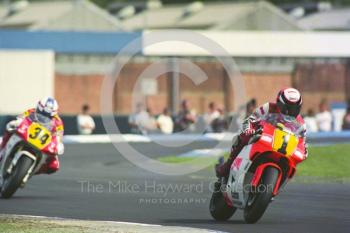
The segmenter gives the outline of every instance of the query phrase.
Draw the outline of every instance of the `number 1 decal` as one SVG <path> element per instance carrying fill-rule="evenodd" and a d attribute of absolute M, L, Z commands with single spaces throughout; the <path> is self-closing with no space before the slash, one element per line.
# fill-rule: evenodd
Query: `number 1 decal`
<path fill-rule="evenodd" d="M 294 152 L 294 151 L 298 144 L 298 139 L 295 135 L 291 134 L 290 134 L 279 129 L 276 129 L 274 134 L 273 149 L 273 150 L 288 156 L 292 155 Z"/>
<path fill-rule="evenodd" d="M 288 145 L 289 139 L 288 135 L 283 135 L 282 140 L 283 142 L 281 146 L 277 151 L 283 154 L 286 154 L 287 152 L 286 150 Z"/>

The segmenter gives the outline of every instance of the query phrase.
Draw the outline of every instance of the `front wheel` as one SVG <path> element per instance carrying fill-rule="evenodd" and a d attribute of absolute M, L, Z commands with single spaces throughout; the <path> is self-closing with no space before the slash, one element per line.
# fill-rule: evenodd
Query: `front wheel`
<path fill-rule="evenodd" d="M 220 189 L 221 184 L 218 182 L 215 183 L 215 188 L 210 201 L 210 212 L 213 218 L 218 221 L 225 221 L 232 217 L 236 210 L 236 209 L 237 208 L 228 206 Z"/>
<path fill-rule="evenodd" d="M 31 166 L 32 166 L 33 160 L 26 156 L 22 156 L 18 161 L 11 174 L 5 178 L 3 182 L 3 186 L 1 192 L 1 196 L 6 199 L 11 198 L 20 186 L 22 184 L 23 180 Z"/>
<path fill-rule="evenodd" d="M 275 187 L 276 183 L 278 179 L 279 172 L 276 168 L 272 167 L 267 167 L 264 171 L 261 181 L 255 193 L 250 193 L 249 196 L 246 208 L 244 210 L 244 218 L 246 223 L 255 223 L 262 217 L 270 202 L 273 195 L 273 191 Z"/>

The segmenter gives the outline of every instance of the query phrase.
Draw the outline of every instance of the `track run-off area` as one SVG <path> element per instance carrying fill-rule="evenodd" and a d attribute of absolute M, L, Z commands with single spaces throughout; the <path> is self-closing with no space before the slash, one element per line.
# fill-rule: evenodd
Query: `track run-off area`
<path fill-rule="evenodd" d="M 316 179 L 305 181 L 294 181 L 288 184 L 284 190 L 270 205 L 264 216 L 257 224 L 252 225 L 244 224 L 242 212 L 238 210 L 231 220 L 226 222 L 217 222 L 212 219 L 208 208 L 213 184 L 216 178 L 213 169 L 207 169 L 185 176 L 173 176 L 159 175 L 144 170 L 132 164 L 127 160 L 114 148 L 112 144 L 104 143 L 100 144 L 73 144 L 67 145 L 65 155 L 61 157 L 61 169 L 57 174 L 36 176 L 32 178 L 24 189 L 18 191 L 12 199 L 8 200 L 0 199 L 0 214 L 30 215 L 106 221 L 117 221 L 201 228 L 227 232 L 287 233 L 294 232 L 350 232 L 350 182 L 321 181 Z M 152 158 L 183 153 L 192 149 L 211 147 L 210 143 L 200 143 L 178 148 L 164 148 L 151 143 L 133 143 L 132 146 L 144 154 Z"/>

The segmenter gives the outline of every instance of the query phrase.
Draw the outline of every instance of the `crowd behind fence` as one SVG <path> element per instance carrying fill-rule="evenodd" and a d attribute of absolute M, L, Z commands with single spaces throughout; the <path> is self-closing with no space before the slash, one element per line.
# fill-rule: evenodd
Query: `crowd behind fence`
<path fill-rule="evenodd" d="M 171 114 L 167 107 L 164 108 L 161 114 L 153 114 L 152 109 L 141 103 L 137 104 L 133 113 L 129 115 L 115 115 L 114 119 L 119 129 L 120 133 L 127 134 L 127 133 L 144 135 L 153 134 L 193 133 L 219 133 L 229 131 L 234 132 L 238 131 L 243 120 L 252 113 L 258 107 L 256 99 L 253 98 L 247 102 L 245 106 L 241 106 L 239 111 L 234 113 L 228 113 L 221 107 L 220 103 L 210 102 L 205 113 L 200 115 L 191 106 L 191 101 L 186 99 L 181 102 L 180 110 L 176 114 Z M 329 132 L 343 130 L 350 130 L 350 100 L 346 108 L 342 110 L 340 116 L 333 113 L 326 99 L 322 99 L 317 107 L 317 111 L 314 109 L 306 109 L 303 115 L 308 133 Z M 74 135 L 106 134 L 107 133 L 102 120 L 102 116 L 89 114 L 89 104 L 84 104 L 79 115 L 62 115 L 65 126 L 65 134 Z M 15 118 L 16 116 L 10 115 L 0 116 L 0 130 L 2 134 L 5 129 L 6 123 Z"/>
<path fill-rule="evenodd" d="M 236 113 L 232 114 L 227 113 L 218 103 L 213 102 L 209 102 L 207 110 L 204 114 L 200 115 L 197 114 L 195 109 L 191 109 L 191 101 L 186 99 L 181 102 L 180 111 L 172 116 L 166 106 L 160 115 L 154 115 L 151 109 L 141 103 L 137 104 L 135 110 L 128 118 L 128 123 L 130 127 L 130 132 L 136 134 L 150 134 L 157 133 L 170 134 L 179 132 L 186 133 L 194 133 L 198 132 L 205 133 L 219 133 L 231 130 L 238 130 L 244 119 L 254 112 L 257 107 L 257 102 L 255 98 L 253 98 L 247 102 L 245 106 L 241 106 L 240 111 Z M 303 115 L 308 132 L 312 133 L 321 132 L 330 132 L 336 130 L 335 124 L 336 118 L 332 113 L 328 102 L 326 99 L 322 99 L 317 107 L 317 111 L 313 109 L 307 109 L 305 114 L 301 114 Z M 341 124 L 341 130 L 350 130 L 350 101 L 342 117 Z M 233 123 L 233 129 L 228 127 Z"/>

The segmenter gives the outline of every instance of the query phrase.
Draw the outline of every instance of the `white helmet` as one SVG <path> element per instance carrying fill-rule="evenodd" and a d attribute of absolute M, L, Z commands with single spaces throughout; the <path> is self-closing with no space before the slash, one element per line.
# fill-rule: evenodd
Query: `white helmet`
<path fill-rule="evenodd" d="M 293 88 L 285 88 L 287 89 L 283 89 L 278 93 L 277 100 L 277 105 L 281 113 L 292 116 L 297 117 L 300 113 L 300 112 L 302 105 L 302 99 L 301 95 L 299 91 Z"/>
<path fill-rule="evenodd" d="M 56 100 L 54 98 L 50 97 L 48 97 L 41 99 L 38 103 L 36 108 L 36 112 L 40 114 L 51 118 L 55 116 L 58 112 L 58 104 Z"/>

